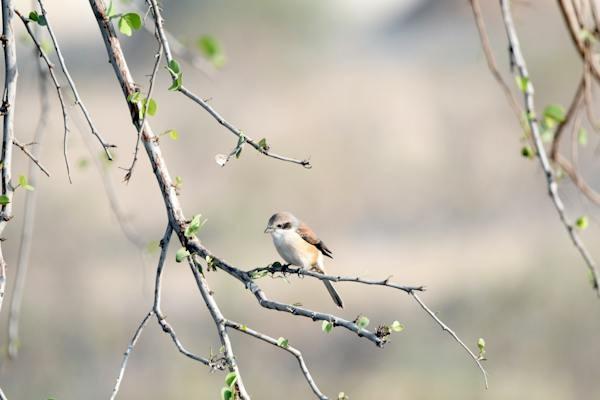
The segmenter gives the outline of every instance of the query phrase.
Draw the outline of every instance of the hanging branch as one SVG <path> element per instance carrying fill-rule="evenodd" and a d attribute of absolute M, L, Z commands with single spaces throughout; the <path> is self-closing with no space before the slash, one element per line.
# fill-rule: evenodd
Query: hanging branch
<path fill-rule="evenodd" d="M 115 145 L 106 143 L 95 126 L 95 125 L 85 105 L 80 97 L 76 86 L 67 68 L 66 63 L 51 25 L 44 5 L 43 0 L 37 0 L 45 22 L 45 25 L 49 34 L 58 58 L 62 70 L 67 80 L 75 98 L 75 103 L 81 110 L 90 128 L 92 133 L 98 140 L 102 146 L 105 153 L 108 159 L 112 161 L 112 155 L 109 149 L 116 147 Z"/>
<path fill-rule="evenodd" d="M 269 147 L 264 139 L 257 142 L 245 134 L 226 120 L 213 108 L 204 100 L 183 86 L 181 80 L 181 71 L 177 71 L 179 68 L 177 63 L 173 58 L 171 50 L 163 24 L 163 19 L 156 0 L 146 0 L 151 7 L 159 40 L 162 44 L 164 53 L 169 67 L 169 72 L 174 82 L 172 88 L 177 90 L 206 110 L 214 119 L 232 133 L 238 137 L 238 144 L 236 147 L 236 154 L 238 154 L 245 143 L 249 144 L 257 151 L 265 156 L 284 161 L 301 165 L 306 168 L 312 168 L 309 159 L 299 160 L 276 154 L 271 152 Z M 217 161 L 223 166 L 232 157 L 227 157 Z"/>
<path fill-rule="evenodd" d="M 524 101 L 525 111 L 539 161 L 545 175 L 549 195 L 553 203 L 561 221 L 568 233 L 574 245 L 584 260 L 588 269 L 593 288 L 600 298 L 600 291 L 598 283 L 598 274 L 595 262 L 581 240 L 574 224 L 570 222 L 565 213 L 565 208 L 558 192 L 558 186 L 554 175 L 554 171 L 551 165 L 542 141 L 540 134 L 540 129 L 535 110 L 534 101 L 534 89 L 528 73 L 525 60 L 522 54 L 518 38 L 512 18 L 509 0 L 500 0 L 503 18 L 509 44 L 509 53 L 511 65 L 516 71 L 524 97 Z"/>

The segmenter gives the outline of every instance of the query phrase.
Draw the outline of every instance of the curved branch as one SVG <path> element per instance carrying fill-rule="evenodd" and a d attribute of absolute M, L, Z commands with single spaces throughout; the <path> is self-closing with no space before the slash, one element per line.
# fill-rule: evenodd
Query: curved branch
<path fill-rule="evenodd" d="M 541 166 L 545 174 L 548 193 L 552 201 L 561 221 L 568 233 L 574 245 L 584 260 L 590 274 L 594 290 L 600 298 L 600 293 L 597 268 L 595 262 L 579 237 L 575 227 L 567 218 L 563 204 L 558 192 L 558 186 L 554 176 L 554 172 L 547 156 L 540 134 L 540 129 L 535 112 L 533 86 L 530 80 L 525 60 L 521 52 L 520 46 L 512 18 L 509 0 L 500 0 L 505 27 L 509 44 L 511 63 L 516 67 L 518 75 L 524 84 L 524 101 L 527 118 L 534 140 L 534 143 Z"/>

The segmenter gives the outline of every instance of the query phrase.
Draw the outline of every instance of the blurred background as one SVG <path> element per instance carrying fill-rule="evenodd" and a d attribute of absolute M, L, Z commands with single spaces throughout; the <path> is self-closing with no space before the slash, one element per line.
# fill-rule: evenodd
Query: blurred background
<path fill-rule="evenodd" d="M 238 140 L 191 101 L 168 90 L 169 74 L 161 69 L 155 90 L 158 112 L 149 120 L 157 133 L 176 128 L 181 137 L 175 141 L 163 136 L 161 143 L 171 174 L 183 178 L 180 200 L 188 217 L 200 213 L 208 219 L 198 237 L 212 252 L 243 268 L 262 266 L 279 259 L 264 228 L 269 216 L 278 210 L 290 210 L 314 228 L 335 254 L 326 264 L 329 272 L 375 279 L 391 276 L 397 283 L 427 285 L 422 299 L 475 351 L 478 337 L 486 339 L 490 388 L 486 392 L 480 373 L 468 355 L 405 294 L 382 288 L 337 283 L 347 308 L 338 312 L 319 281 L 263 278 L 260 283 L 271 298 L 355 318 L 359 313 L 370 317 L 372 327 L 398 320 L 406 326 L 383 350 L 339 328 L 326 335 L 318 322 L 262 309 L 250 293 L 220 271 L 207 274 L 224 315 L 300 348 L 320 388 L 333 399 L 342 390 L 352 399 L 386 398 L 437 399 L 599 399 L 600 305 L 587 279 L 585 265 L 571 244 L 546 193 L 545 180 L 537 162 L 520 156 L 522 131 L 487 69 L 467 0 L 331 0 L 163 1 L 167 29 L 182 42 L 193 45 L 198 36 L 209 34 L 219 39 L 227 61 L 218 71 L 207 64 L 204 73 L 182 62 L 185 83 L 252 138 L 266 137 L 274 152 L 297 158 L 311 157 L 312 169 L 268 159 L 249 148 L 223 168 L 215 164 L 215 154 L 231 152 Z M 38 214 L 21 322 L 21 348 L 17 361 L 1 360 L 0 381 L 10 399 L 106 399 L 110 396 L 127 342 L 151 305 L 157 253 L 136 247 L 125 238 L 110 207 L 95 160 L 102 154 L 96 142 L 90 154 L 81 134 L 90 135 L 78 109 L 70 107 L 72 132 L 69 141 L 73 184 L 68 183 L 62 153 L 62 118 L 51 87 L 52 112 L 41 158 L 53 176 L 38 178 Z M 81 95 L 104 137 L 118 145 L 116 160 L 102 168 L 111 179 L 126 217 L 145 245 L 161 239 L 167 221 L 161 196 L 144 153 L 129 184 L 121 182 L 134 150 L 135 132 L 87 1 L 47 2 L 49 15 Z M 181 356 L 153 319 L 147 327 L 129 362 L 119 398 L 217 399 L 225 376 Z M 581 67 L 555 3 L 514 1 L 514 16 L 536 90 L 538 106 L 569 101 L 577 85 Z M 232 331 L 233 344 L 249 391 L 258 399 L 306 399 L 313 398 L 293 356 Z M 173 261 L 178 244 L 172 243 L 164 278 L 163 310 L 188 349 L 204 356 L 220 347 L 214 326 L 186 266 Z M 20 68 L 16 135 L 23 143 L 31 140 L 39 112 L 36 63 L 18 20 Z M 143 30 L 121 40 L 137 82 L 146 91 L 156 45 L 151 34 Z M 598 259 L 598 209 L 586 202 L 567 180 L 560 184 L 571 217 L 588 214 L 591 226 L 581 234 Z M 498 64 L 510 83 L 504 33 L 497 2 L 482 2 Z M 13 284 L 25 194 L 16 192 L 14 218 L 4 234 L 10 288 Z M 600 185 L 594 151 L 598 141 L 593 135 L 581 165 L 591 184 Z M 14 175 L 26 174 L 28 160 L 16 149 Z M 3 353 L 6 349 L 7 298 L 1 314 Z M 142 5 L 115 1 L 116 12 L 126 12 Z M 30 1 L 16 1 L 22 12 L 31 10 Z"/>

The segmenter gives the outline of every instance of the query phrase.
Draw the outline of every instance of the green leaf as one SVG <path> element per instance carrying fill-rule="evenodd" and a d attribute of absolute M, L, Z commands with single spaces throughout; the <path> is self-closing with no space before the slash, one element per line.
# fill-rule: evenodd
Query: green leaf
<path fill-rule="evenodd" d="M 266 270 L 261 270 L 253 272 L 251 275 L 251 277 L 253 280 L 262 278 L 262 277 L 266 276 L 269 272 L 269 271 L 265 269 Z"/>
<path fill-rule="evenodd" d="M 355 322 L 360 328 L 364 329 L 368 326 L 370 321 L 366 316 L 361 315 L 356 318 Z"/>
<path fill-rule="evenodd" d="M 546 119 L 552 120 L 558 123 L 564 122 L 566 117 L 566 112 L 564 108 L 560 105 L 552 104 L 547 106 L 544 110 L 543 114 Z"/>
<path fill-rule="evenodd" d="M 521 150 L 521 154 L 523 157 L 531 159 L 534 155 L 534 152 L 530 145 L 525 145 Z"/>
<path fill-rule="evenodd" d="M 41 26 L 46 26 L 47 24 L 47 22 L 45 17 L 43 14 L 39 14 L 36 10 L 30 12 L 28 17 L 31 21 L 36 22 Z"/>
<path fill-rule="evenodd" d="M 594 37 L 593 33 L 586 29 L 581 29 L 578 34 L 579 39 L 585 42 L 590 43 L 594 43 L 596 42 L 596 38 Z"/>
<path fill-rule="evenodd" d="M 289 346 L 289 342 L 288 339 L 281 337 L 280 336 L 277 340 L 277 344 L 279 347 L 286 348 L 286 350 Z"/>
<path fill-rule="evenodd" d="M 587 228 L 589 224 L 588 218 L 585 216 L 580 216 L 576 221 L 576 227 L 582 230 Z"/>
<path fill-rule="evenodd" d="M 18 179 L 19 186 L 24 186 L 28 185 L 28 181 L 26 176 L 22 175 L 20 175 Z"/>
<path fill-rule="evenodd" d="M 121 33 L 127 36 L 132 36 L 133 30 L 127 19 L 126 20 L 123 16 L 119 19 L 118 24 L 118 28 Z"/>
<path fill-rule="evenodd" d="M 517 86 L 521 92 L 525 93 L 527 91 L 529 84 L 529 78 L 525 77 L 517 76 L 515 78 Z"/>
<path fill-rule="evenodd" d="M 146 106 L 146 101 L 147 101 L 148 105 L 147 106 L 148 107 L 147 110 L 148 115 L 153 116 L 156 114 L 157 110 L 157 104 L 155 100 L 151 98 L 148 100 L 146 100 L 144 102 L 144 109 Z"/>
<path fill-rule="evenodd" d="M 180 263 L 181 262 L 187 257 L 190 256 L 190 252 L 184 247 L 182 247 L 176 251 L 176 262 Z"/>
<path fill-rule="evenodd" d="M 578 134 L 578 141 L 581 146 L 586 146 L 588 142 L 588 137 L 587 130 L 583 127 L 579 129 Z"/>
<path fill-rule="evenodd" d="M 201 214 L 196 214 L 186 228 L 184 233 L 186 237 L 193 237 L 199 230 L 204 224 L 206 220 L 201 221 Z"/>
<path fill-rule="evenodd" d="M 177 75 L 181 74 L 181 68 L 178 62 L 174 59 L 172 59 L 168 64 L 167 68 L 172 75 Z"/>
<path fill-rule="evenodd" d="M 180 176 L 175 176 L 175 187 L 181 187 L 183 184 L 183 178 Z"/>
<path fill-rule="evenodd" d="M 225 383 L 228 387 L 232 387 L 235 383 L 237 380 L 237 376 L 235 372 L 230 372 L 226 375 L 225 379 Z"/>
<path fill-rule="evenodd" d="M 227 387 L 223 387 L 221 391 L 221 400 L 232 400 L 234 399 L 234 395 L 232 390 L 231 389 Z"/>
<path fill-rule="evenodd" d="M 168 90 L 175 91 L 179 90 L 181 88 L 182 84 L 182 74 L 180 74 L 175 78 L 174 78 L 171 85 L 168 89 Z"/>
<path fill-rule="evenodd" d="M 33 191 L 36 189 L 32 186 L 30 185 L 27 185 L 23 186 L 24 189 L 28 191 Z"/>
<path fill-rule="evenodd" d="M 0 205 L 4 206 L 10 203 L 10 200 L 8 196 L 6 195 L 0 195 Z"/>
<path fill-rule="evenodd" d="M 36 22 L 38 21 L 39 15 L 37 11 L 35 10 L 33 11 L 31 11 L 28 16 L 29 20 Z"/>
<path fill-rule="evenodd" d="M 173 129 L 170 129 L 166 131 L 161 135 L 167 135 L 173 140 L 178 140 L 179 136 L 179 132 Z"/>
<path fill-rule="evenodd" d="M 138 13 L 134 12 L 130 12 L 123 15 L 122 15 L 121 19 L 122 19 L 126 20 L 128 24 L 132 29 L 137 30 L 141 29 L 142 25 L 142 19 L 140 15 Z"/>
<path fill-rule="evenodd" d="M 327 333 L 331 332 L 333 328 L 333 323 L 329 321 L 323 321 L 322 326 L 322 330 Z"/>
<path fill-rule="evenodd" d="M 390 329 L 394 332 L 402 332 L 404 329 L 404 327 L 399 321 L 395 320 L 395 322 L 394 320 L 390 326 Z"/>
<path fill-rule="evenodd" d="M 484 339 L 483 338 L 479 338 L 477 342 L 477 345 L 479 350 L 479 354 L 478 359 L 481 360 L 485 358 L 486 351 L 485 348 L 486 344 Z"/>
<path fill-rule="evenodd" d="M 197 42 L 197 46 L 206 59 L 212 63 L 215 68 L 221 68 L 225 63 L 226 59 L 224 54 L 219 43 L 213 36 L 206 35 L 199 38 Z"/>
<path fill-rule="evenodd" d="M 111 18 L 115 15 L 113 0 L 111 0 L 109 3 L 106 13 L 108 18 L 110 19 Z"/>
<path fill-rule="evenodd" d="M 266 138 L 262 138 L 258 143 L 259 148 L 264 151 L 268 151 L 270 147 L 267 143 L 267 142 Z"/>

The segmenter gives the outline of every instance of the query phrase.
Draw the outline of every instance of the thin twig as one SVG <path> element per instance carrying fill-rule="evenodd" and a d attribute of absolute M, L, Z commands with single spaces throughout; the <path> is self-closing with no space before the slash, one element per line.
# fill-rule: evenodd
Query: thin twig
<path fill-rule="evenodd" d="M 65 100 L 64 99 L 61 86 L 54 72 L 54 66 L 43 49 L 43 48 L 29 25 L 30 20 L 22 15 L 19 11 L 15 9 L 15 13 L 19 16 L 39 53 L 40 56 L 46 64 L 51 78 L 56 90 L 62 113 L 64 130 L 63 141 L 63 154 L 66 166 L 67 174 L 70 183 L 72 182 L 71 177 L 68 156 L 67 137 L 69 132 L 68 121 L 68 117 Z"/>
<path fill-rule="evenodd" d="M 204 100 L 190 91 L 182 85 L 178 90 L 180 92 L 203 108 L 220 124 L 240 139 L 249 144 L 260 153 L 266 156 L 283 161 L 298 164 L 306 168 L 311 168 L 311 164 L 308 159 L 300 160 L 279 155 L 272 153 L 266 145 L 261 145 L 226 120 L 213 108 Z M 174 59 L 173 58 L 169 43 L 165 32 L 163 19 L 158 5 L 156 0 L 145 0 L 151 6 L 159 39 L 162 43 L 165 56 L 169 65 Z"/>
<path fill-rule="evenodd" d="M 120 387 L 125 371 L 129 357 L 149 320 L 154 313 L 151 311 L 149 311 L 142 320 L 137 328 L 126 349 L 116 382 L 111 395 L 110 400 L 114 400 L 116 397 Z"/>
<path fill-rule="evenodd" d="M 18 253 L 18 259 L 15 276 L 15 286 L 11 298 L 8 322 L 8 356 L 12 359 L 16 358 L 20 346 L 19 333 L 20 315 L 31 251 L 36 210 L 36 204 L 39 191 L 35 190 L 26 193 L 20 243 Z M 49 72 L 37 55 L 37 50 L 34 50 L 34 55 L 38 62 L 38 79 L 41 108 L 38 121 L 33 140 L 36 144 L 32 151 L 32 156 L 29 165 L 28 175 L 30 183 L 33 187 L 37 186 L 38 171 L 34 161 L 41 152 L 42 144 L 47 127 L 47 121 L 50 110 L 50 105 L 48 91 L 48 82 Z"/>
<path fill-rule="evenodd" d="M 420 298 L 415 292 L 411 292 L 410 294 L 417 302 L 435 321 L 441 328 L 453 337 L 455 341 L 459 343 L 468 353 L 473 359 L 482 373 L 484 378 L 485 386 L 486 390 L 488 387 L 488 382 L 487 373 L 483 366 L 479 357 L 475 355 L 465 343 L 459 338 L 455 332 L 451 329 L 429 308 Z"/>
<path fill-rule="evenodd" d="M 534 97 L 534 90 L 527 69 L 525 60 L 521 52 L 520 46 L 512 18 L 509 0 L 500 0 L 501 7 L 509 45 L 511 64 L 517 69 L 517 73 L 524 85 L 524 102 L 528 123 L 533 136 L 535 146 L 540 164 L 545 174 L 548 191 L 550 197 L 559 215 L 560 219 L 568 233 L 574 245 L 581 255 L 585 262 L 591 276 L 593 288 L 600 298 L 600 291 L 598 283 L 598 275 L 596 265 L 590 254 L 579 237 L 575 226 L 566 218 L 564 206 L 558 192 L 558 186 L 554 176 L 554 172 L 550 163 L 540 135 L 540 128 L 535 114 Z"/>
<path fill-rule="evenodd" d="M 162 53 L 162 42 L 158 41 L 159 46 L 156 53 L 155 58 L 155 63 L 150 77 L 149 84 L 149 88 L 146 100 L 143 105 L 143 114 L 140 126 L 138 129 L 136 143 L 134 152 L 134 156 L 129 168 L 127 168 L 127 172 L 124 178 L 125 183 L 130 181 L 133 171 L 135 165 L 138 159 L 138 155 L 139 147 L 141 141 L 142 131 L 147 117 L 148 111 L 152 97 L 152 94 L 157 73 L 160 64 Z"/>
<path fill-rule="evenodd" d="M 90 128 L 92 133 L 98 140 L 102 146 L 108 159 L 112 161 L 112 155 L 109 149 L 116 147 L 115 145 L 106 143 L 96 128 L 94 123 L 88 111 L 79 94 L 76 86 L 69 72 L 58 42 L 51 25 L 44 5 L 43 0 L 38 0 L 41 12 L 45 19 L 46 26 L 58 58 L 62 70 L 67 80 L 75 98 L 75 103 L 81 110 Z"/>
<path fill-rule="evenodd" d="M 235 321 L 227 320 L 225 323 L 227 326 L 245 334 L 256 338 L 277 347 L 290 353 L 297 359 L 301 370 L 307 382 L 314 393 L 320 400 L 326 400 L 328 399 L 320 390 L 316 384 L 305 362 L 301 352 L 297 349 L 290 345 L 280 345 L 276 339 L 265 334 L 252 329 Z"/>
<path fill-rule="evenodd" d="M 46 176 L 50 177 L 50 173 L 48 171 L 41 163 L 34 154 L 33 154 L 27 149 L 25 145 L 21 144 L 15 137 L 12 144 L 14 145 L 21 149 L 25 155 L 29 157 L 31 162 L 39 168 Z M 31 177 L 31 172 L 29 175 L 30 179 Z M 32 185 L 33 187 L 33 182 Z"/>
<path fill-rule="evenodd" d="M 505 95 L 518 121 L 521 121 L 522 115 L 522 110 L 517 99 L 516 98 L 508 85 L 503 78 L 500 72 L 494 55 L 492 51 L 484 20 L 482 14 L 479 0 L 470 0 L 471 6 L 473 13 L 487 64 L 490 71 Z"/>

